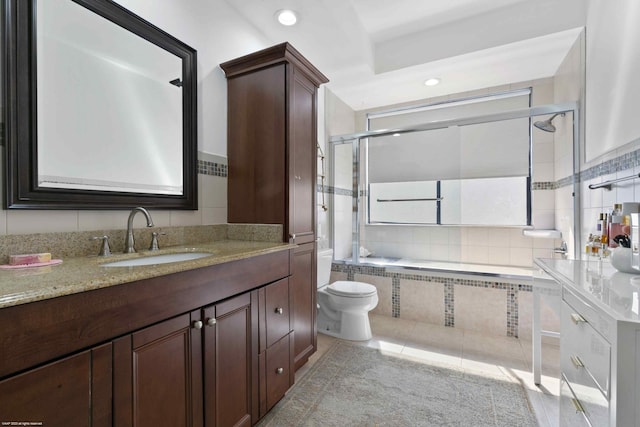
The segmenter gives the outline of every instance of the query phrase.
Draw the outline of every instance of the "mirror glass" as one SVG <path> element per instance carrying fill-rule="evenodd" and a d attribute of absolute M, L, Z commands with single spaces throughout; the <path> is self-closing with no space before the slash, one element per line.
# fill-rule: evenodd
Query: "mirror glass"
<path fill-rule="evenodd" d="M 197 209 L 197 167 L 196 51 L 165 32 L 113 2 L 98 0 L 6 0 L 12 5 L 5 10 L 5 23 L 8 29 L 4 44 L 8 59 L 7 87 L 12 88 L 7 95 L 7 104 L 12 113 L 7 115 L 7 178 L 5 207 L 34 209 L 111 208 L 138 206 L 179 209 Z"/>
<path fill-rule="evenodd" d="M 38 0 L 37 5 L 37 64 L 38 187 L 65 188 L 183 195 L 182 174 L 182 88 L 170 81 L 182 82 L 182 59 L 69 0 Z"/>

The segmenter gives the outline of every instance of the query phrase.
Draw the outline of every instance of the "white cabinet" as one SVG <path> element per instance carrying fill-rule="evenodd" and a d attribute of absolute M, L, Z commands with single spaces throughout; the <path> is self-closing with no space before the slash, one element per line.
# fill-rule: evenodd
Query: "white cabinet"
<path fill-rule="evenodd" d="M 618 272 L 605 261 L 601 267 L 594 262 L 564 260 L 536 260 L 536 264 L 557 281 L 562 287 L 561 323 L 560 336 L 560 426 L 616 426 L 623 427 L 640 426 L 640 288 L 630 284 L 631 275 Z"/>

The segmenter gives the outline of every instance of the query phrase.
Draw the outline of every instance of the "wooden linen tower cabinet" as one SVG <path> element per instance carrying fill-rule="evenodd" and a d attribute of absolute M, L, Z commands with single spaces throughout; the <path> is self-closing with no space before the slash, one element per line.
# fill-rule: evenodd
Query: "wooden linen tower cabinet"
<path fill-rule="evenodd" d="M 220 64 L 227 77 L 228 90 L 228 223 L 283 224 L 283 240 L 297 244 L 291 260 L 290 292 L 292 304 L 292 325 L 294 340 L 294 358 L 295 370 L 304 365 L 317 347 L 316 307 L 316 226 L 317 138 L 317 91 L 320 84 L 328 82 L 327 78 L 287 42 Z"/>

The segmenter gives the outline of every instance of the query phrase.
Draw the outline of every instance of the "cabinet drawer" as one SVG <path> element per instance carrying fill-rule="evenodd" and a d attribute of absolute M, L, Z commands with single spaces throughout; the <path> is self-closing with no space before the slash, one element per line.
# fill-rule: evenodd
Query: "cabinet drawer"
<path fill-rule="evenodd" d="M 592 388 L 585 391 L 583 387 L 569 382 L 564 375 L 561 375 L 559 408 L 560 416 L 560 425 L 564 427 L 575 427 L 592 426 L 605 427 L 609 426 L 608 415 L 608 406 L 607 402 L 598 390 Z"/>
<path fill-rule="evenodd" d="M 614 319 L 604 314 L 579 297 L 566 287 L 563 287 L 562 294 L 562 299 L 565 301 L 578 313 L 599 333 L 609 342 L 612 343 L 616 328 L 616 324 Z"/>
<path fill-rule="evenodd" d="M 290 345 L 291 335 L 289 334 L 273 345 L 266 350 L 266 397 L 267 411 L 271 409 L 284 395 L 292 383 L 291 378 L 293 374 L 291 369 L 292 365 L 291 360 Z"/>
<path fill-rule="evenodd" d="M 569 304 L 563 301 L 561 317 L 561 369 L 569 381 L 575 384 L 582 384 L 589 387 L 592 382 L 598 387 L 605 396 L 609 397 L 611 348 L 609 343 L 595 330 L 581 313 Z"/>
<path fill-rule="evenodd" d="M 283 279 L 266 287 L 265 292 L 266 347 L 269 347 L 278 341 L 290 332 L 289 283 L 288 279 Z"/>

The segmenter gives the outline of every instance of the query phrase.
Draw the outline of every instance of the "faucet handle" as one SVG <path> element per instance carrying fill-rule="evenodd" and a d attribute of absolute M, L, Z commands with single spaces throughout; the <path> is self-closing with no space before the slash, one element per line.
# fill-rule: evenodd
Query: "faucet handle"
<path fill-rule="evenodd" d="M 110 256 L 111 252 L 108 241 L 109 237 L 106 235 L 102 236 L 99 236 L 93 237 L 89 240 L 102 240 L 102 245 L 99 253 L 98 256 Z"/>
<path fill-rule="evenodd" d="M 152 232 L 152 238 L 149 250 L 154 251 L 158 250 L 160 249 L 158 243 L 158 236 L 161 235 L 166 235 L 166 233 L 164 232 L 159 232 L 161 233 L 156 232 Z"/>

